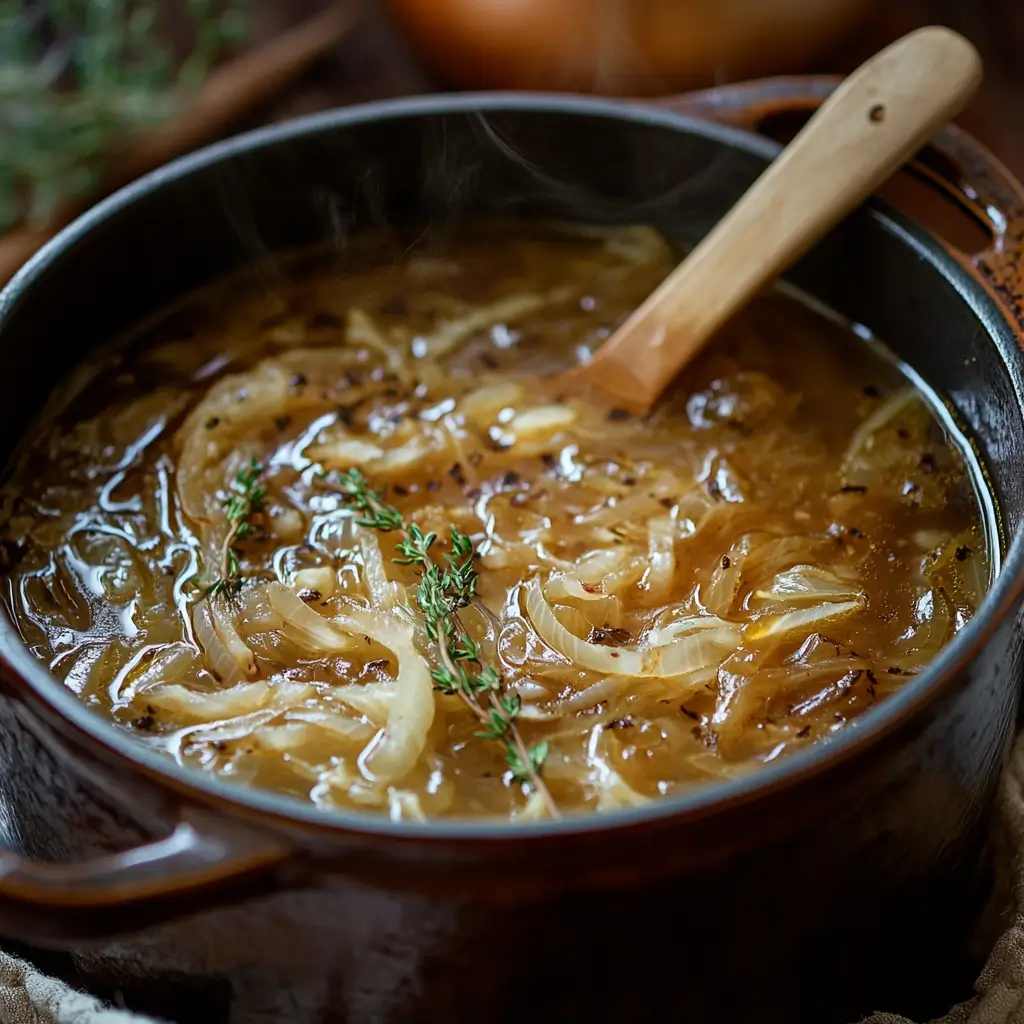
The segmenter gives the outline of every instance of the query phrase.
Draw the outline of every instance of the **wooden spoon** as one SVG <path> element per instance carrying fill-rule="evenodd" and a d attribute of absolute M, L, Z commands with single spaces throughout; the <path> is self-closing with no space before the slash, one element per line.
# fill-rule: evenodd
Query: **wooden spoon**
<path fill-rule="evenodd" d="M 982 62 L 972 43 L 945 27 L 926 27 L 909 34 L 874 56 L 844 81 L 779 156 L 685 260 L 583 366 L 563 375 L 566 383 L 592 385 L 619 404 L 640 413 L 649 409 L 676 375 L 722 325 L 750 301 L 763 286 L 788 267 L 899 168 L 943 125 L 964 107 L 981 82 Z"/>

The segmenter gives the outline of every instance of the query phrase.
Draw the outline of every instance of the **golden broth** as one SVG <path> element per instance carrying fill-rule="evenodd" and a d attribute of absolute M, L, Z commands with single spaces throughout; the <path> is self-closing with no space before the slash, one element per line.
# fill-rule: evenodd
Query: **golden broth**
<path fill-rule="evenodd" d="M 741 772 L 827 738 L 918 673 L 975 611 L 989 580 L 989 564 L 979 502 L 959 451 L 917 390 L 867 342 L 789 296 L 764 296 L 727 329 L 646 420 L 557 389 L 545 376 L 590 352 L 675 264 L 675 254 L 649 229 L 567 229 L 517 224 L 478 226 L 436 253 L 374 240 L 222 285 L 191 300 L 100 360 L 27 449 L 4 493 L 9 610 L 31 649 L 88 705 L 184 765 L 333 807 L 375 808 L 398 818 L 488 814 L 524 818 L 627 806 Z M 417 602 L 418 569 L 394 562 L 403 532 L 360 525 L 341 475 L 354 467 L 409 524 L 440 534 L 430 554 L 441 567 L 452 524 L 476 545 L 477 599 L 456 617 L 501 682 L 466 697 L 434 690 L 429 671 L 444 663 Z M 540 790 L 508 767 L 532 749 L 539 764 Z M 479 736 L 493 708 L 504 708 L 505 738 Z"/>

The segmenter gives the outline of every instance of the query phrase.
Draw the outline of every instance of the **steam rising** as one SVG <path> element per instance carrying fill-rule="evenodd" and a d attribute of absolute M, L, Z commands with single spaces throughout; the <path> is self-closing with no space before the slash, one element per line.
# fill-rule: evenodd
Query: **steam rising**
<path fill-rule="evenodd" d="M 453 228 L 473 215 L 531 216 L 596 224 L 649 223 L 683 248 L 697 241 L 759 172 L 758 160 L 708 139 L 699 130 L 691 134 L 659 122 L 659 115 L 638 107 L 635 119 L 612 108 L 526 109 L 497 100 L 481 103 L 483 109 L 393 116 L 296 137 L 223 164 L 212 175 L 213 198 L 235 254 L 235 265 L 255 266 L 266 291 L 283 291 L 285 275 L 279 255 L 326 242 L 340 255 L 350 247 L 353 234 L 367 230 L 413 232 L 413 246 L 443 247 Z"/>

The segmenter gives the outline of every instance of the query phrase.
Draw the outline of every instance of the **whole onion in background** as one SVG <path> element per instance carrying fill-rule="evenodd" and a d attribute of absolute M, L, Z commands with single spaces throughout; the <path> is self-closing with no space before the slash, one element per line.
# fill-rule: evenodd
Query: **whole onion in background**
<path fill-rule="evenodd" d="M 531 89 L 594 92 L 615 95 L 654 95 L 764 75 L 801 71 L 863 24 L 878 0 L 388 0 L 392 14 L 424 62 L 451 85 L 469 88 Z"/>

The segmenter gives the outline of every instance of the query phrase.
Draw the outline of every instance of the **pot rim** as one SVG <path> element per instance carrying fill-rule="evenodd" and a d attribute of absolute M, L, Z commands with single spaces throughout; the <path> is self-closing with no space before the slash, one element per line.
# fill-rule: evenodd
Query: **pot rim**
<path fill-rule="evenodd" d="M 839 766 L 902 728 L 953 684 L 955 676 L 972 660 L 1024 594 L 1024 528 L 1010 542 L 998 574 L 974 616 L 917 677 L 829 739 L 737 779 L 711 783 L 637 807 L 608 812 L 572 815 L 557 821 L 520 822 L 504 820 L 443 819 L 425 823 L 392 821 L 382 813 L 324 809 L 271 791 L 233 785 L 181 766 L 145 746 L 90 710 L 31 654 L 8 615 L 0 615 L 0 654 L 26 686 L 61 722 L 157 782 L 196 802 L 226 804 L 231 812 L 248 811 L 282 825 L 313 827 L 327 832 L 402 840 L 481 841 L 533 840 L 628 829 L 667 819 L 700 819 L 785 791 Z M 362 123 L 429 116 L 489 114 L 516 111 L 612 119 L 675 129 L 683 135 L 697 134 L 770 161 L 781 147 L 753 133 L 639 102 L 559 93 L 469 92 L 388 99 L 324 111 L 246 132 L 211 144 L 177 159 L 123 187 L 84 213 L 32 256 L 0 293 L 0 346 L 6 319 L 29 292 L 45 279 L 48 268 L 104 222 L 129 210 L 137 200 L 169 184 L 239 155 Z M 929 232 L 878 199 L 868 201 L 866 215 L 910 248 L 958 291 L 1009 369 L 1017 405 L 1024 411 L 1024 393 L 1018 341 L 1005 313 L 976 278 Z"/>

